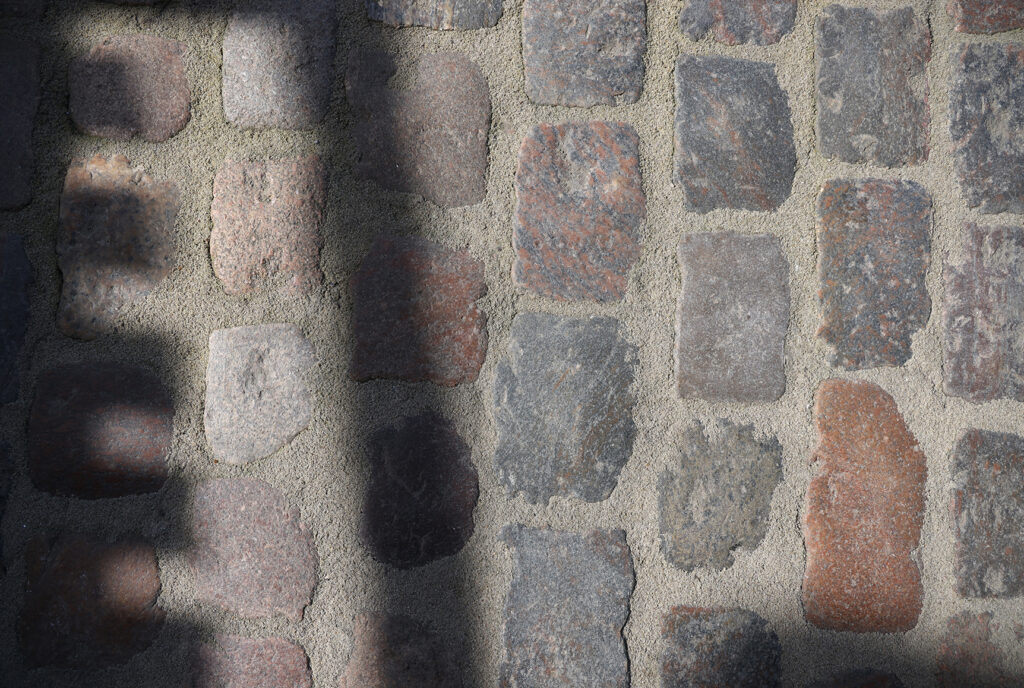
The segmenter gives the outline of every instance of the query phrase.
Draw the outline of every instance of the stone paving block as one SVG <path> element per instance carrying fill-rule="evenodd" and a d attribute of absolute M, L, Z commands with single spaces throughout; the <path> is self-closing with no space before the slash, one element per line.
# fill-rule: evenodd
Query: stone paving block
<path fill-rule="evenodd" d="M 639 161 L 639 138 L 632 127 L 622 122 L 572 122 L 557 126 L 541 124 L 534 127 L 521 145 L 516 176 L 516 222 L 512 242 L 517 257 L 513 269 L 513 279 L 519 287 L 559 300 L 615 301 L 623 298 L 631 269 L 640 254 L 639 233 L 646 219 L 646 197 L 642 188 Z"/>
<path fill-rule="evenodd" d="M 214 271 L 228 294 L 239 295 L 270 288 L 279 282 L 290 294 L 307 294 L 321 284 L 320 253 L 323 243 L 321 230 L 327 191 L 327 169 L 317 155 L 273 162 L 226 160 L 214 178 L 214 195 L 211 211 L 213 228 L 210 239 L 210 251 Z"/>
<path fill-rule="evenodd" d="M 738 426 L 726 421 L 720 421 L 710 434 L 699 424 L 684 433 L 679 443 L 678 457 L 659 477 L 659 514 L 662 549 L 670 564 L 688 571 L 701 566 L 719 570 L 727 568 L 733 561 L 732 551 L 738 547 L 755 549 L 766 535 L 772 495 L 782 479 L 782 447 L 774 437 L 767 440 L 759 440 L 752 426 Z"/>
<path fill-rule="evenodd" d="M 725 208 L 772 212 L 790 196 L 796 165 L 794 133 L 787 94 L 780 88 L 773 64 L 718 56 L 681 55 L 677 60 L 675 74 L 676 102 L 674 138 L 674 182 L 683 188 L 685 209 L 702 213 Z"/>
<path fill-rule="evenodd" d="M 635 580 L 631 555 L 623 530 L 594 530 L 581 534 L 511 525 L 504 528 L 500 537 L 511 549 L 513 557 L 512 583 L 504 605 L 504 638 L 506 658 L 500 669 L 500 685 L 509 688 L 560 688 L 566 686 L 601 686 L 611 688 L 628 688 L 630 681 L 627 653 L 622 634 L 629 612 L 629 604 Z"/>
<path fill-rule="evenodd" d="M 499 435 L 494 461 L 500 479 L 511 494 L 521 493 L 528 502 L 546 504 L 552 496 L 571 497 L 592 503 L 606 499 L 617 484 L 619 474 L 631 454 L 636 430 L 632 415 L 635 402 L 632 387 L 638 362 L 637 348 L 624 338 L 619 320 L 606 317 L 574 318 L 538 313 L 518 314 L 512 324 L 508 358 L 498 364 L 494 388 L 495 421 Z"/>
<path fill-rule="evenodd" d="M 450 643 L 444 643 L 423 624 L 411 618 L 401 615 L 361 614 L 356 617 L 354 632 L 354 648 L 345 671 L 340 680 L 339 688 L 395 688 L 401 686 L 424 688 L 461 688 L 463 684 L 459 678 Z"/>
<path fill-rule="evenodd" d="M 26 253 L 23 240 L 20 235 L 12 233 L 0 235 L 0 404 L 16 401 L 19 393 L 18 359 L 23 346 L 29 320 L 29 290 L 33 282 L 32 268 Z"/>
<path fill-rule="evenodd" d="M 979 226 L 967 222 L 963 237 L 966 258 L 961 265 L 947 264 L 944 268 L 944 304 L 943 367 L 945 392 L 977 403 L 1002 398 L 1024 401 L 1024 341 L 1018 336 L 1024 323 L 1024 228 L 1008 226 Z"/>
<path fill-rule="evenodd" d="M 748 43 L 767 45 L 776 43 L 793 29 L 797 10 L 797 0 L 731 0 L 725 3 L 718 0 L 690 0 L 680 16 L 680 29 L 694 40 L 700 40 L 710 29 L 716 41 L 729 45 Z"/>
<path fill-rule="evenodd" d="M 10 453 L 10 446 L 0 441 L 0 524 L 3 520 L 10 492 L 16 476 L 16 467 Z M 4 538 L 0 532 L 0 579 L 6 575 L 6 559 L 4 553 Z"/>
<path fill-rule="evenodd" d="M 781 645 L 774 631 L 769 629 L 766 621 L 755 613 L 740 609 L 710 609 L 686 607 L 673 607 L 663 621 L 662 634 L 667 646 L 662 655 L 662 687 L 667 688 L 774 688 L 780 687 L 781 659 Z"/>
<path fill-rule="evenodd" d="M 814 414 L 820 440 L 812 460 L 821 466 L 809 485 L 803 520 L 806 560 L 803 588 L 804 617 L 813 625 L 827 630 L 861 632 L 897 632 L 913 629 L 922 608 L 921 573 L 912 554 L 918 547 L 924 511 L 925 457 L 906 425 L 892 397 L 873 383 L 833 379 L 824 381 L 816 393 Z"/>
<path fill-rule="evenodd" d="M 808 688 L 905 688 L 904 683 L 895 675 L 890 673 L 868 669 L 862 669 L 846 672 L 814 683 Z"/>
<path fill-rule="evenodd" d="M 953 480 L 952 507 L 956 540 L 955 568 L 957 579 L 957 591 L 963 597 L 1014 597 L 1024 594 L 1024 542 L 1020 535 L 1024 530 L 1024 438 L 1013 434 L 970 429 L 957 442 L 953 455 Z"/>
<path fill-rule="evenodd" d="M 28 472 L 36 488 L 56 494 L 89 499 L 117 497 L 158 491 L 168 477 L 167 458 L 172 444 L 174 405 L 158 377 L 148 370 L 117 363 L 89 361 L 52 368 L 42 373 L 38 381 L 28 423 Z"/>
<path fill-rule="evenodd" d="M 947 12 L 954 20 L 956 30 L 964 33 L 991 34 L 1024 28 L 1024 3 L 1020 0 L 948 0 Z"/>
<path fill-rule="evenodd" d="M 831 5 L 817 18 L 815 31 L 817 127 L 818 149 L 823 157 L 851 163 L 868 163 L 889 167 L 921 163 L 927 160 L 929 151 L 929 112 L 926 67 L 931 55 L 931 38 L 926 19 L 918 19 L 910 6 L 879 13 L 867 8 Z"/>
<path fill-rule="evenodd" d="M 40 98 L 40 77 L 39 72 L 40 50 L 36 42 L 26 37 L 3 33 L 0 37 L 0 130 L 4 132 L 0 139 L 0 191 L 0 210 L 17 209 L 27 204 L 32 198 L 32 180 L 34 168 L 34 154 L 32 148 L 32 136 L 35 118 Z"/>
<path fill-rule="evenodd" d="M 26 550 L 26 593 L 17 626 L 19 645 L 23 659 L 29 667 L 52 666 L 73 669 L 94 669 L 124 663 L 151 645 L 163 625 L 165 611 L 156 605 L 161 586 L 154 548 L 150 544 L 131 538 L 109 542 L 82 535 L 65 535 L 53 542 L 33 541 Z"/>
<path fill-rule="evenodd" d="M 683 273 L 682 289 L 677 308 L 675 366 L 677 389 L 682 398 L 699 398 L 715 401 L 760 402 L 777 400 L 786 389 L 784 344 L 789 318 L 789 269 L 779 241 L 770 235 L 742 235 L 730 232 L 683 235 L 678 254 Z"/>
<path fill-rule="evenodd" d="M 445 387 L 475 381 L 485 356 L 487 346 L 486 317 L 476 304 L 487 292 L 482 263 L 465 250 L 455 251 L 421 237 L 377 237 L 351 283 L 353 298 L 352 328 L 355 338 L 350 376 L 359 382 L 377 378 L 401 379 L 412 382 L 429 381 Z"/>
<path fill-rule="evenodd" d="M 946 632 L 939 647 L 936 662 L 936 676 L 938 688 L 1019 688 L 1019 680 L 1009 676 L 1004 667 L 1005 653 L 991 641 L 991 631 L 998 626 L 992 624 L 993 613 L 989 612 L 977 614 L 967 610 L 948 619 Z"/>
<path fill-rule="evenodd" d="M 470 450 L 449 420 L 430 412 L 404 419 L 400 426 L 387 428 L 374 434 L 370 441 L 371 477 L 363 512 L 361 539 L 376 560 L 401 568 L 421 566 L 439 558 L 454 555 L 462 549 L 474 531 L 473 513 L 479 494 L 477 472 L 470 459 Z"/>
<path fill-rule="evenodd" d="M 308 425 L 312 414 L 313 398 L 303 377 L 316 361 L 314 350 L 297 326 L 285 323 L 249 326 L 218 330 L 211 333 L 204 419 L 205 434 L 215 457 L 231 464 L 242 464 L 269 456 L 287 444 Z"/>
<path fill-rule="evenodd" d="M 63 277 L 63 289 L 57 315 L 58 326 L 64 334 L 81 339 L 91 339 L 110 332 L 125 308 L 143 299 L 167 277 L 171 270 L 175 249 L 175 221 L 179 206 L 179 192 L 175 182 L 154 180 L 139 167 L 132 167 L 127 158 L 118 155 L 108 158 L 96 156 L 88 160 L 74 160 L 68 170 L 60 203 L 60 233 L 57 242 L 58 265 Z"/>
<path fill-rule="evenodd" d="M 535 104 L 572 106 L 617 105 L 637 102 L 642 88 L 646 42 L 646 0 L 523 0 L 523 56 L 527 95 Z"/>
<path fill-rule="evenodd" d="M 222 84 L 224 113 L 228 121 L 242 128 L 312 129 L 322 121 L 330 104 L 334 74 L 335 30 L 335 0 L 252 0 L 232 12 L 224 35 Z"/>
<path fill-rule="evenodd" d="M 421 26 L 437 29 L 455 29 L 466 30 L 486 28 L 495 26 L 502 15 L 502 0 L 365 0 L 368 15 L 370 19 L 380 21 L 393 26 Z"/>
<path fill-rule="evenodd" d="M 884 366 L 900 366 L 910 359 L 912 336 L 927 324 L 931 309 L 925 278 L 930 261 L 930 239 L 932 220 L 932 198 L 914 181 L 863 180 L 832 180 L 826 183 L 817 200 L 817 236 L 819 295 L 821 322 L 817 333 L 832 349 L 828 359 L 832 365 L 852 370 Z"/>
<path fill-rule="evenodd" d="M 129 139 L 136 135 L 151 143 L 165 141 L 183 129 L 190 119 L 190 90 L 182 58 L 186 47 L 180 42 L 150 35 L 135 34 L 109 37 L 93 47 L 89 54 L 71 60 L 68 83 L 70 115 L 76 126 L 85 133 L 95 136 L 116 139 Z"/>
<path fill-rule="evenodd" d="M 1024 175 L 1019 174 L 1024 162 L 1024 44 L 963 44 L 954 58 L 954 75 L 950 91 L 950 130 L 954 152 L 954 169 L 967 205 L 984 213 L 1024 213 Z"/>
<path fill-rule="evenodd" d="M 314 688 L 306 654 L 301 647 L 280 637 L 252 638 L 220 634 L 213 637 L 212 642 L 198 644 L 193 661 L 193 682 L 190 688 Z"/>
<path fill-rule="evenodd" d="M 478 66 L 462 53 L 427 54 L 419 60 L 411 86 L 404 89 L 389 88 L 388 81 L 398 70 L 394 58 L 384 52 L 356 50 L 350 54 L 346 82 L 347 96 L 357 118 L 352 136 L 358 151 L 355 170 L 357 176 L 374 181 L 385 189 L 417 194 L 440 206 L 457 207 L 480 203 L 486 194 L 487 142 L 491 113 L 491 106 L 487 82 Z"/>
<path fill-rule="evenodd" d="M 299 511 L 291 506 L 280 490 L 262 481 L 245 478 L 207 480 L 196 488 L 190 531 L 194 540 L 189 559 L 196 586 L 196 594 L 201 601 L 219 606 L 236 615 L 247 618 L 283 615 L 293 622 L 301 620 L 304 609 L 310 602 L 317 579 L 318 558 L 310 532 L 299 520 Z"/>

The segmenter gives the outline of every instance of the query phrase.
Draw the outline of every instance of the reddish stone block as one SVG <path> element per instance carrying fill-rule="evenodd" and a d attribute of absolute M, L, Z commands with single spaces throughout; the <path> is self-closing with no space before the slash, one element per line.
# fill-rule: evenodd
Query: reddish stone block
<path fill-rule="evenodd" d="M 1024 28 L 1024 0 L 949 0 L 947 4 L 947 12 L 953 19 L 956 30 L 964 33 L 991 34 Z"/>
<path fill-rule="evenodd" d="M 639 234 L 646 217 L 646 197 L 642 189 L 639 162 L 639 139 L 632 127 L 624 123 L 590 122 L 558 125 L 542 124 L 533 128 L 521 145 L 516 176 L 516 222 L 512 245 L 517 254 L 512 277 L 518 286 L 560 300 L 614 301 L 623 298 L 630 270 L 640 254 Z"/>
<path fill-rule="evenodd" d="M 821 629 L 860 632 L 899 632 L 914 628 L 922 607 L 921 574 L 911 554 L 918 546 L 924 511 L 925 458 L 890 395 L 872 383 L 833 379 L 823 382 L 816 395 L 814 414 L 820 440 L 812 460 L 822 465 L 809 485 L 803 524 L 807 559 L 803 585 L 803 603 L 806 620 Z"/>
<path fill-rule="evenodd" d="M 90 499 L 122 496 L 157 491 L 168 476 L 166 460 L 172 442 L 174 409 L 170 397 L 156 376 L 148 371 L 119 364 L 90 362 L 59 367 L 45 372 L 39 378 L 28 424 L 28 471 L 34 485 L 39 489 L 58 494 Z"/>
<path fill-rule="evenodd" d="M 486 294 L 482 263 L 465 251 L 453 251 L 433 242 L 415 237 L 382 237 L 375 241 L 351 283 L 354 302 L 352 326 L 355 337 L 354 351 L 350 374 L 357 382 L 377 378 L 401 379 L 414 382 L 429 381 L 445 386 L 475 381 L 483 362 L 487 347 L 486 318 L 475 302 Z"/>
<path fill-rule="evenodd" d="M 260 638 L 250 638 L 228 635 L 216 635 L 211 642 L 198 644 L 193 661 L 193 682 L 191 688 L 312 688 L 313 684 L 306 654 L 300 646 L 278 637 Z"/>
<path fill-rule="evenodd" d="M 372 19 L 394 26 L 423 26 L 435 29 L 477 29 L 495 26 L 502 14 L 502 0 L 365 0 L 368 16 Z"/>
<path fill-rule="evenodd" d="M 27 585 L 25 600 L 18 622 L 19 645 L 26 663 L 31 667 L 50 666 L 79 669 L 93 669 L 126 662 L 134 655 L 150 646 L 162 627 L 166 612 L 155 605 L 161 587 L 154 548 L 148 544 L 132 539 L 107 542 L 85 536 L 67 535 L 51 543 L 35 540 L 25 552 Z"/>
<path fill-rule="evenodd" d="M 423 624 L 411 618 L 400 615 L 361 614 L 356 619 L 354 631 L 354 647 L 344 674 L 340 678 L 339 688 L 395 688 L 401 686 L 424 688 L 459 688 L 463 685 L 459 677 L 451 643 L 443 642 Z"/>
<path fill-rule="evenodd" d="M 34 123 L 40 98 L 40 77 L 39 73 L 40 51 L 39 45 L 29 38 L 5 33 L 0 35 L 0 129 L 3 133 L 0 141 L 0 210 L 15 209 L 28 203 L 32 196 L 32 178 L 34 170 L 34 156 L 32 146 Z"/>
<path fill-rule="evenodd" d="M 763 45 L 776 43 L 793 29 L 797 10 L 797 0 L 731 0 L 724 2 L 713 0 L 691 0 L 680 16 L 680 29 L 694 40 L 698 40 L 711 30 L 716 41 L 729 45 L 748 43 Z"/>
<path fill-rule="evenodd" d="M 302 159 L 264 162 L 225 161 L 216 174 L 211 212 L 213 227 L 210 239 L 210 251 L 214 271 L 228 294 L 236 295 L 266 289 L 280 282 L 290 293 L 308 293 L 321 284 L 320 253 L 323 243 L 321 229 L 327 190 L 327 171 L 318 156 L 310 156 Z"/>
<path fill-rule="evenodd" d="M 938 650 L 936 664 L 937 688 L 1019 688 L 1020 682 L 1008 675 L 1004 667 L 1004 652 L 991 642 L 992 620 L 993 614 L 989 612 L 977 614 L 967 610 L 948 619 L 946 633 Z"/>

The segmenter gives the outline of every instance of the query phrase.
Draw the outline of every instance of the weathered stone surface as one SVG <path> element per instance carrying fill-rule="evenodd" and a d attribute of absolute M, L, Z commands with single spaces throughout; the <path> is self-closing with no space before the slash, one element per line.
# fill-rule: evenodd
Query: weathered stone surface
<path fill-rule="evenodd" d="M 228 121 L 243 128 L 311 129 L 320 123 L 326 114 L 331 99 L 336 25 L 334 0 L 255 0 L 241 4 L 232 14 L 224 36 L 222 82 L 224 111 Z"/>
<path fill-rule="evenodd" d="M 289 442 L 309 424 L 314 400 L 302 376 L 316 363 L 314 351 L 297 326 L 290 324 L 268 324 L 217 330 L 211 332 L 204 418 L 206 436 L 216 458 L 232 464 L 242 464 L 269 456 Z"/>
<path fill-rule="evenodd" d="M 754 43 L 758 45 L 774 44 L 794 28 L 798 0 L 731 0 L 725 3 L 718 0 L 690 0 L 680 17 L 680 29 L 694 40 L 698 40 L 711 30 L 716 41 L 729 45 L 744 43 Z"/>
<path fill-rule="evenodd" d="M 758 439 L 752 426 L 739 426 L 721 420 L 710 435 L 699 424 L 684 433 L 679 443 L 679 457 L 659 478 L 659 516 L 662 548 L 667 560 L 675 566 L 689 571 L 701 566 L 722 570 L 732 563 L 732 550 L 738 547 L 757 548 L 767 531 L 772 494 L 782 478 L 782 447 L 775 438 L 764 441 Z"/>
<path fill-rule="evenodd" d="M 953 142 L 955 160 L 954 168 L 967 204 L 983 213 L 1024 213 L 1024 175 L 1019 174 L 1024 162 L 1024 45 L 1018 44 L 962 44 L 954 60 L 955 75 L 950 92 L 950 132 Z"/>
<path fill-rule="evenodd" d="M 377 432 L 371 439 L 371 480 L 364 506 L 361 539 L 376 560 L 401 568 L 420 566 L 460 551 L 474 531 L 473 511 L 479 494 L 477 472 L 470 459 L 470 450 L 449 421 L 430 411 L 404 420 L 401 425 Z"/>
<path fill-rule="evenodd" d="M 228 294 L 245 294 L 271 287 L 280 281 L 289 293 L 308 293 L 321 284 L 320 253 L 323 243 L 321 229 L 327 190 L 327 170 L 318 156 L 304 158 L 266 162 L 227 160 L 219 169 L 214 180 L 214 195 L 211 211 L 213 228 L 210 239 L 210 250 L 213 268 Z"/>
<path fill-rule="evenodd" d="M 395 26 L 423 26 L 435 29 L 455 29 L 468 30 L 495 26 L 502 15 L 502 0 L 365 0 L 368 15 L 371 19 Z"/>
<path fill-rule="evenodd" d="M 0 524 L 3 520 L 11 488 L 15 478 L 16 468 L 10 454 L 10 446 L 0 441 Z M 0 532 L 0 579 L 6 574 L 6 559 L 4 553 L 4 538 Z"/>
<path fill-rule="evenodd" d="M 307 655 L 300 646 L 278 637 L 258 638 L 248 638 L 222 634 L 214 637 L 211 642 L 198 644 L 192 665 L 193 677 L 192 688 L 313 688 Z"/>
<path fill-rule="evenodd" d="M 645 73 L 643 59 L 646 47 L 646 0 L 523 0 L 523 54 L 527 95 L 536 104 L 576 106 L 613 105 L 637 102 Z"/>
<path fill-rule="evenodd" d="M 1024 343 L 1019 334 L 1024 324 L 1024 228 L 1005 226 L 980 227 L 970 222 L 965 226 L 964 239 L 965 261 L 959 265 L 947 264 L 944 268 L 944 307 L 943 368 L 945 393 L 978 402 L 1002 398 L 1024 401 Z"/>
<path fill-rule="evenodd" d="M 673 607 L 664 619 L 662 633 L 667 645 L 662 655 L 662 687 L 667 688 L 776 688 L 780 686 L 781 660 L 781 645 L 774 631 L 769 629 L 765 620 L 753 612 L 740 609 L 707 609 L 687 607 Z"/>
<path fill-rule="evenodd" d="M 634 585 L 634 569 L 624 530 L 594 530 L 581 534 L 511 525 L 502 530 L 501 539 L 511 547 L 513 555 L 512 583 L 504 607 L 506 660 L 500 668 L 500 685 L 509 688 L 550 688 L 570 686 L 602 686 L 610 688 L 627 688 L 630 684 L 628 661 L 622 631 L 629 613 L 629 601 Z"/>
<path fill-rule="evenodd" d="M 22 18 L 37 19 L 41 16 L 46 4 L 46 0 L 0 0 L 0 17 L 17 17 Z"/>
<path fill-rule="evenodd" d="M 946 633 L 938 650 L 936 674 L 938 688 L 1019 688 L 1019 680 L 1009 676 L 1004 667 L 1005 654 L 991 640 L 992 612 L 978 614 L 968 611 L 964 611 L 948 620 Z"/>
<path fill-rule="evenodd" d="M 785 390 L 785 338 L 789 317 L 788 263 L 776 238 L 768 235 L 747 236 L 729 232 L 684 235 L 680 243 L 679 258 L 683 273 L 682 289 L 678 303 L 675 371 L 678 391 L 682 398 L 700 398 L 715 401 L 762 402 L 778 399 Z"/>
<path fill-rule="evenodd" d="M 446 387 L 476 380 L 485 356 L 487 346 L 486 317 L 476 303 L 487 291 L 482 264 L 465 250 L 456 251 L 422 238 L 380 236 L 376 240 L 351 282 L 354 303 L 352 321 L 355 343 L 350 375 L 358 382 L 380 377 L 413 381 L 430 381 Z"/>
<path fill-rule="evenodd" d="M 965 33 L 990 34 L 1024 28 L 1024 3 L 1019 0 L 949 0 L 947 4 L 947 12 L 954 20 L 956 30 Z"/>
<path fill-rule="evenodd" d="M 787 94 L 780 88 L 773 64 L 718 56 L 681 55 L 676 62 L 675 79 L 676 90 L 674 182 L 683 187 L 685 208 L 703 214 L 719 207 L 772 212 L 790 196 L 796 163 L 794 133 Z"/>
<path fill-rule="evenodd" d="M 814 683 L 808 688 L 905 688 L 903 682 L 895 675 L 890 673 L 868 669 L 862 669 L 846 672 Z"/>
<path fill-rule="evenodd" d="M 23 240 L 20 235 L 12 233 L 0 235 L 0 404 L 17 400 L 19 389 L 18 360 L 27 330 L 29 314 L 29 289 L 32 283 L 32 268 L 25 251 Z"/>
<path fill-rule="evenodd" d="M 606 499 L 617 484 L 618 476 L 631 454 L 635 431 L 632 413 L 635 399 L 631 389 L 638 361 L 637 348 L 622 336 L 620 322 L 603 316 L 579 319 L 540 313 L 522 313 L 513 320 L 508 359 L 498 365 L 494 389 L 495 421 L 499 437 L 494 460 L 500 478 L 510 493 L 521 493 L 530 503 L 547 503 L 552 496 L 573 497 L 590 503 Z"/>
<path fill-rule="evenodd" d="M 899 366 L 911 358 L 911 337 L 927 323 L 932 307 L 924 279 L 930 262 L 930 237 L 932 221 L 932 199 L 919 184 L 909 181 L 867 180 L 832 180 L 826 183 L 818 198 L 817 248 L 821 322 L 817 334 L 831 346 L 830 364 L 852 370 L 883 366 Z"/>
<path fill-rule="evenodd" d="M 348 98 L 359 121 L 354 126 L 352 136 L 359 154 L 354 168 L 357 175 L 374 181 L 386 189 L 417 194 L 440 206 L 455 207 L 476 204 L 483 200 L 486 192 L 487 146 L 491 107 L 487 83 L 479 67 L 462 53 L 425 54 L 419 61 L 412 88 L 398 90 L 387 85 L 397 68 L 393 57 L 383 52 L 356 50 L 350 55 L 346 83 Z"/>
<path fill-rule="evenodd" d="M 24 604 L 18 622 L 19 645 L 24 660 L 30 667 L 51 666 L 79 669 L 91 669 L 124 663 L 151 644 L 161 629 L 166 614 L 156 603 L 161 588 L 155 552 L 151 545 L 131 538 L 110 542 L 79 535 L 66 535 L 51 543 L 33 541 L 25 552 L 27 585 Z"/>
<path fill-rule="evenodd" d="M 642 188 L 639 161 L 639 138 L 631 126 L 623 123 L 597 122 L 536 125 L 521 145 L 516 176 L 516 223 L 512 241 L 516 256 L 512 277 L 518 286 L 560 300 L 614 301 L 623 298 L 631 268 L 640 255 L 639 232 L 646 218 L 646 197 Z"/>
<path fill-rule="evenodd" d="M 919 20 L 910 6 L 880 13 L 867 8 L 831 5 L 817 18 L 815 31 L 817 123 L 818 150 L 823 157 L 853 163 L 870 163 L 888 167 L 921 163 L 927 160 L 929 149 L 929 114 L 926 66 L 931 56 L 931 38 L 926 20 Z"/>
<path fill-rule="evenodd" d="M 814 414 L 820 440 L 812 460 L 822 466 L 809 485 L 803 524 L 807 560 L 803 584 L 803 603 L 806 620 L 821 629 L 860 632 L 899 632 L 914 628 L 922 607 L 921 574 L 912 554 L 918 547 L 924 511 L 925 458 L 890 395 L 872 383 L 833 379 L 824 381 L 816 394 Z"/>
<path fill-rule="evenodd" d="M 81 131 L 96 136 L 117 139 L 128 139 L 137 135 L 148 141 L 158 142 L 166 140 L 183 129 L 190 119 L 190 91 L 182 58 L 186 47 L 180 42 L 150 35 L 136 34 L 111 36 L 95 46 L 88 54 L 72 60 L 69 70 L 70 117 Z"/>
<path fill-rule="evenodd" d="M 953 482 L 952 503 L 956 541 L 955 567 L 958 593 L 965 597 L 1012 597 L 1024 594 L 1024 542 L 1020 536 L 1024 529 L 1024 438 L 1013 434 L 970 429 L 959 440 L 953 453 Z"/>
<path fill-rule="evenodd" d="M 392 688 L 403 686 L 422 688 L 460 688 L 463 684 L 459 678 L 450 644 L 444 643 L 422 623 L 403 615 L 360 614 L 356 619 L 354 631 L 354 648 L 345 671 L 340 680 L 339 688 Z"/>
<path fill-rule="evenodd" d="M 110 331 L 124 309 L 147 296 L 171 272 L 174 253 L 174 228 L 179 205 L 179 188 L 172 182 L 156 181 L 138 167 L 132 167 L 127 158 L 117 155 L 110 158 L 96 156 L 89 160 L 74 160 L 68 170 L 60 203 L 61 232 L 57 242 L 58 263 L 63 277 L 63 289 L 57 316 L 58 327 L 67 335 L 90 340 Z"/>
<path fill-rule="evenodd" d="M 0 210 L 16 209 L 28 203 L 32 196 L 32 179 L 34 168 L 34 157 L 32 147 L 32 132 L 40 97 L 40 85 L 39 66 L 40 50 L 38 44 L 29 38 L 6 33 L 0 35 L 0 130 L 3 134 L 0 138 L 0 204 Z"/>
<path fill-rule="evenodd" d="M 198 598 L 204 602 L 214 604 L 242 617 L 266 617 L 280 613 L 292 621 L 299 621 L 316 585 L 318 559 L 309 530 L 300 522 L 298 509 L 291 507 L 281 491 L 262 481 L 244 478 L 211 480 L 200 484 L 196 489 L 191 531 L 194 543 L 189 555 Z"/>
<path fill-rule="evenodd" d="M 87 499 L 116 497 L 158 491 L 168 476 L 166 460 L 172 443 L 174 409 L 169 395 L 156 375 L 145 369 L 114 363 L 89 361 L 50 369 L 40 374 L 28 422 L 28 471 L 34 485 L 40 490 Z"/>

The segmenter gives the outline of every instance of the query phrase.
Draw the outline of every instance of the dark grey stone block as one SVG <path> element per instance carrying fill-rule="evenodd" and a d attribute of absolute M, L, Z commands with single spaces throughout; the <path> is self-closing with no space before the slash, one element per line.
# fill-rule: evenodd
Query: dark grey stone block
<path fill-rule="evenodd" d="M 753 612 L 740 609 L 710 609 L 674 607 L 666 617 L 663 626 L 663 636 L 668 644 L 662 655 L 662 688 L 776 688 L 781 685 L 781 645 L 775 633 L 769 629 L 765 620 Z"/>
<path fill-rule="evenodd" d="M 502 14 L 502 0 L 365 0 L 368 15 L 371 19 L 395 26 L 423 26 L 435 29 L 477 29 L 495 26 Z"/>
<path fill-rule="evenodd" d="M 16 234 L 0 235 L 0 404 L 13 401 L 18 397 L 19 383 L 17 364 L 27 330 L 29 314 L 29 289 L 32 283 L 32 269 L 25 250 L 22 238 Z"/>
<path fill-rule="evenodd" d="M 32 150 L 32 133 L 40 96 L 39 60 L 40 52 L 38 44 L 27 38 L 6 33 L 0 35 L 0 129 L 3 133 L 0 141 L 0 210 L 14 209 L 28 204 L 32 195 L 32 178 L 34 167 L 34 158 Z"/>

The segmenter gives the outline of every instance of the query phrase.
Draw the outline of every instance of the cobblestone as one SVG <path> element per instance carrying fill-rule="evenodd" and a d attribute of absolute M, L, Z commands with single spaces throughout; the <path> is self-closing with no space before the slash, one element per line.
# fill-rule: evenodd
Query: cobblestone
<path fill-rule="evenodd" d="M 26 205 L 32 198 L 32 180 L 34 169 L 34 153 L 32 147 L 32 138 L 35 118 L 40 98 L 40 77 L 39 72 L 40 48 L 36 41 L 6 33 L 0 33 L 0 104 L 0 131 L 5 132 L 0 139 L 0 204 L 0 210 L 15 209 Z"/>
<path fill-rule="evenodd" d="M 371 19 L 395 26 L 423 26 L 435 29 L 456 29 L 465 30 L 486 28 L 495 26 L 502 15 L 502 0 L 365 0 L 368 15 Z"/>
<path fill-rule="evenodd" d="M 956 30 L 964 33 L 991 34 L 1024 28 L 1024 4 L 1018 0 L 948 0 L 947 12 L 954 20 Z"/>
<path fill-rule="evenodd" d="M 904 683 L 895 675 L 890 673 L 867 669 L 861 669 L 843 673 L 824 680 L 815 682 L 808 688 L 905 688 Z"/>
<path fill-rule="evenodd" d="M 17 365 L 27 331 L 29 316 L 29 291 L 33 282 L 32 267 L 25 251 L 24 242 L 19 234 L 0 235 L 0 405 L 18 399 L 20 378 Z"/>
<path fill-rule="evenodd" d="M 948 619 L 946 633 L 939 647 L 936 662 L 937 688 L 1012 688 L 1019 685 L 1019 681 L 1008 675 L 1004 667 L 1005 654 L 991 640 L 993 614 L 989 612 L 977 614 L 967 610 Z"/>
<path fill-rule="evenodd" d="M 394 688 L 400 686 L 415 686 L 419 688 L 459 688 L 463 685 L 459 678 L 450 646 L 446 644 L 423 624 L 411 618 L 400 615 L 360 614 L 356 619 L 354 631 L 354 648 L 346 669 L 340 680 L 339 688 Z"/>
<path fill-rule="evenodd" d="M 646 198 L 642 188 L 639 161 L 639 137 L 627 123 L 596 122 L 535 125 L 521 145 L 516 176 L 516 223 L 512 241 L 516 256 L 512 279 L 522 288 L 559 300 L 615 301 L 623 298 L 630 271 L 640 254 L 639 233 L 646 219 Z"/>
<path fill-rule="evenodd" d="M 17 475 L 17 469 L 11 456 L 9 447 L 6 443 L 0 442 L 0 523 L 6 514 L 8 500 L 12 486 Z M 7 568 L 4 547 L 4 538 L 0 534 L 0 580 L 6 575 Z"/>
<path fill-rule="evenodd" d="M 797 11 L 797 0 L 734 0 L 725 3 L 712 0 L 690 0 L 680 17 L 680 29 L 694 40 L 700 40 L 710 29 L 716 41 L 729 45 L 748 43 L 767 45 L 776 43 L 793 29 Z"/>
<path fill-rule="evenodd" d="M 193 682 L 190 688 L 312 688 L 313 684 L 306 654 L 300 646 L 279 637 L 251 638 L 221 634 L 214 637 L 211 642 L 198 644 L 193 662 Z"/>

